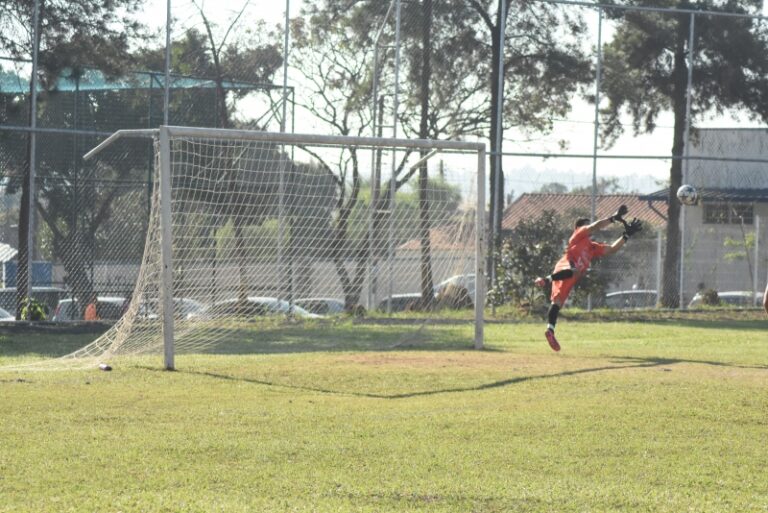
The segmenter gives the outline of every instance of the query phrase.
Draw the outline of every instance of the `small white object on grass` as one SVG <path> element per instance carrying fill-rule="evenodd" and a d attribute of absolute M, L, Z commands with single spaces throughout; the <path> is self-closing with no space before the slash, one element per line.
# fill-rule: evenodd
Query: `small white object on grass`
<path fill-rule="evenodd" d="M 112 369 L 113 368 L 109 365 L 105 363 L 101 363 L 100 365 L 99 363 L 99 369 L 103 371 L 111 371 Z"/>

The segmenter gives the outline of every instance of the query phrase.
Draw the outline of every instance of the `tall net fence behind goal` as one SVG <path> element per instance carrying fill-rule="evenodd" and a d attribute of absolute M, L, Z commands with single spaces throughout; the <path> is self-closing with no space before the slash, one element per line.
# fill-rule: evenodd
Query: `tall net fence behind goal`
<path fill-rule="evenodd" d="M 462 142 L 307 136 L 247 131 L 164 127 L 151 131 L 125 131 L 117 134 L 155 138 L 155 185 L 145 251 L 134 293 L 124 316 L 98 340 L 52 365 L 80 363 L 87 366 L 116 356 L 165 352 L 165 367 L 173 367 L 174 354 L 225 351 L 274 352 L 316 348 L 391 348 L 413 339 L 439 342 L 439 333 L 429 334 L 445 320 L 468 323 L 466 347 L 482 347 L 482 316 L 484 288 L 482 252 L 483 216 L 484 145 Z M 342 323 L 370 325 L 378 328 L 342 345 L 335 329 Z M 110 139 L 103 146 L 124 144 Z"/>

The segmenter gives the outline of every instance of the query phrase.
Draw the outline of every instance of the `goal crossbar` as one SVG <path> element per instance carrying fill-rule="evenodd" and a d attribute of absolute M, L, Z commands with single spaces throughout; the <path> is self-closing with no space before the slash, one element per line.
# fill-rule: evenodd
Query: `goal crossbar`
<path fill-rule="evenodd" d="M 202 138 L 255 141 L 266 141 L 287 144 L 305 144 L 331 146 L 351 145 L 375 148 L 400 148 L 446 150 L 479 152 L 486 150 L 485 143 L 445 140 L 388 138 L 361 137 L 351 136 L 332 136 L 312 134 L 281 133 L 249 130 L 205 128 L 170 126 L 162 126 L 158 129 L 126 129 L 117 131 L 83 155 L 83 160 L 89 160 L 119 139 L 131 137 L 136 138 L 157 138 L 161 130 L 166 130 L 169 137 L 198 137 Z"/>

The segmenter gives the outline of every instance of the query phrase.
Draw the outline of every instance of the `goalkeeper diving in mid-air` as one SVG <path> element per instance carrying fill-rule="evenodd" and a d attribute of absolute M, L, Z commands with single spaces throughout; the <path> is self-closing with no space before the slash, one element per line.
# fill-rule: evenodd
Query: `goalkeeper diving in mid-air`
<path fill-rule="evenodd" d="M 642 229 L 642 223 L 636 217 L 628 224 L 622 217 L 628 213 L 627 205 L 621 205 L 619 209 L 610 217 L 591 223 L 589 219 L 583 218 L 576 220 L 574 231 L 569 239 L 566 252 L 556 264 L 553 273 L 545 277 L 538 277 L 535 281 L 536 285 L 543 288 L 551 283 L 551 305 L 548 312 L 548 323 L 545 336 L 551 348 L 555 351 L 560 351 L 560 346 L 555 336 L 555 327 L 558 315 L 574 285 L 586 274 L 592 260 L 613 254 L 622 248 L 628 239 Z M 616 221 L 622 222 L 624 229 L 623 235 L 610 245 L 592 241 L 591 235 L 605 228 Z"/>

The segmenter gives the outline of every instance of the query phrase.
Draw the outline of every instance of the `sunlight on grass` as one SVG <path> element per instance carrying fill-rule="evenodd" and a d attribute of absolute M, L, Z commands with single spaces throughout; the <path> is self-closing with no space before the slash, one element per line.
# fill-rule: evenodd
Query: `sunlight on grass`
<path fill-rule="evenodd" d="M 768 510 L 768 481 L 763 478 L 768 422 L 768 340 L 763 320 L 586 322 L 564 319 L 557 330 L 564 350 L 555 355 L 544 342 L 542 323 L 488 323 L 486 351 L 471 350 L 472 325 L 435 326 L 408 344 L 399 344 L 388 326 L 340 324 L 332 346 L 289 331 L 278 345 L 246 330 L 226 343 L 221 354 L 179 355 L 177 372 L 162 371 L 159 354 L 115 359 L 112 373 L 95 370 L 0 374 L 2 447 L 0 454 L 0 511 L 276 511 L 541 511 L 700 511 L 713 512 Z M 89 337 L 56 339 L 53 335 L 20 338 L 9 334 L 0 339 L 0 362 L 7 363 L 84 344 Z"/>

